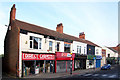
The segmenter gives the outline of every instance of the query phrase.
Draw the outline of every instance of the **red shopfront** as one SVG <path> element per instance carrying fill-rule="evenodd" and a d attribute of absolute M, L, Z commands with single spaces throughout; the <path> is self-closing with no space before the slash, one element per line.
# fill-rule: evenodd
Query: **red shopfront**
<path fill-rule="evenodd" d="M 70 63 L 72 60 L 72 70 L 74 70 L 74 61 L 75 55 L 76 54 L 72 53 L 72 57 L 70 53 L 58 52 L 56 52 L 56 56 L 55 65 L 55 72 L 70 72 Z"/>
<path fill-rule="evenodd" d="M 34 74 L 39 74 L 43 72 L 45 73 L 54 72 L 54 66 L 55 54 L 49 54 L 45 53 L 47 54 L 42 54 L 28 53 L 22 53 L 22 75 L 23 77 L 26 76 Z"/>

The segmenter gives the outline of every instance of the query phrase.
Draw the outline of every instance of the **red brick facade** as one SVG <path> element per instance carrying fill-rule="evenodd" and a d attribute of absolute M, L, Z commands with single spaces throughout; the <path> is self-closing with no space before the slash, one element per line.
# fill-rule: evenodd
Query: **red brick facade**
<path fill-rule="evenodd" d="M 81 39 L 85 39 L 85 35 L 83 31 L 82 33 L 79 33 L 79 38 Z"/>
<path fill-rule="evenodd" d="M 19 35 L 20 31 L 18 27 L 16 27 L 14 22 L 15 14 L 15 9 L 16 11 L 15 6 L 14 4 L 12 8 L 11 7 L 11 11 L 10 14 L 11 12 L 10 17 L 10 23 L 5 37 L 4 44 L 4 57 L 3 68 L 5 72 L 15 75 L 16 73 L 16 64 L 18 68 L 19 65 L 18 63 L 19 57 Z M 9 30 L 9 27 L 11 27 L 11 30 Z"/>
<path fill-rule="evenodd" d="M 62 23 L 61 23 L 57 25 L 56 30 L 57 32 L 62 33 L 63 33 L 63 27 Z"/>

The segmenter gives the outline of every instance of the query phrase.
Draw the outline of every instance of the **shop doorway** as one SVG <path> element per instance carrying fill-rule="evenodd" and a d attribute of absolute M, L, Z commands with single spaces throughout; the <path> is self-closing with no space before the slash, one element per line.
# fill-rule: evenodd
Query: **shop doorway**
<path fill-rule="evenodd" d="M 45 72 L 47 73 L 51 72 L 54 72 L 54 61 L 46 60 L 45 68 Z"/>
<path fill-rule="evenodd" d="M 83 59 L 83 69 L 86 69 L 86 59 Z"/>
<path fill-rule="evenodd" d="M 35 65 L 34 67 L 35 63 L 34 61 L 23 61 L 23 76 L 27 76 L 30 75 L 35 74 Z"/>

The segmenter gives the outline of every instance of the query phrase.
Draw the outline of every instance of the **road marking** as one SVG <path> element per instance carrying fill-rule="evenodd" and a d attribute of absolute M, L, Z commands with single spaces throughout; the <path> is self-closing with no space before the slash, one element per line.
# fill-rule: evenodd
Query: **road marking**
<path fill-rule="evenodd" d="M 105 74 L 101 76 L 103 76 L 104 77 L 108 75 Z"/>
<path fill-rule="evenodd" d="M 89 76 L 93 74 L 91 74 L 86 74 L 83 76 Z"/>
<path fill-rule="evenodd" d="M 111 75 L 113 76 L 109 76 L 109 78 L 115 78 L 117 76 L 115 75 Z"/>
<path fill-rule="evenodd" d="M 91 75 L 94 76 L 98 76 L 100 74 L 93 74 L 95 75 Z"/>

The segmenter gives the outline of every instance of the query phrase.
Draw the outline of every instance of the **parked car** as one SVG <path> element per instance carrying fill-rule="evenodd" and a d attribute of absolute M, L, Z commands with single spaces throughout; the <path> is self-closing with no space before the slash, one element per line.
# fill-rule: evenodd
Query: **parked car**
<path fill-rule="evenodd" d="M 111 69 L 111 65 L 110 64 L 106 64 L 100 68 L 102 69 L 100 70 L 104 70 Z"/>

